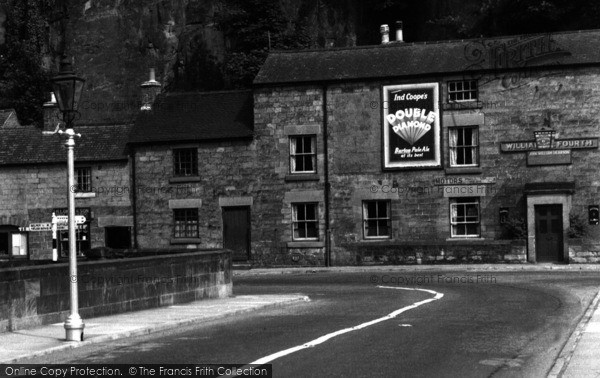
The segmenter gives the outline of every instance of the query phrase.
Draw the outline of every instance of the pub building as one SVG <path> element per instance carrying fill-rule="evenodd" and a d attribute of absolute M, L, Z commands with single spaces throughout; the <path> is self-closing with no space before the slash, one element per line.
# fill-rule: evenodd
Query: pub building
<path fill-rule="evenodd" d="M 398 30 L 396 40 L 390 41 L 387 26 L 383 25 L 381 45 L 309 51 L 271 53 L 256 78 L 254 92 L 255 132 L 258 139 L 257 151 L 267 151 L 262 185 L 281 185 L 283 192 L 270 199 L 277 208 L 269 214 L 278 219 L 275 244 L 281 256 L 270 259 L 288 264 L 314 262 L 337 265 L 383 263 L 482 262 L 600 262 L 600 228 L 597 223 L 600 186 L 598 139 L 600 132 L 600 31 L 596 30 L 428 43 L 404 43 Z M 255 212 L 267 206 L 254 200 Z M 253 249 L 258 254 L 265 254 L 264 249 Z"/>

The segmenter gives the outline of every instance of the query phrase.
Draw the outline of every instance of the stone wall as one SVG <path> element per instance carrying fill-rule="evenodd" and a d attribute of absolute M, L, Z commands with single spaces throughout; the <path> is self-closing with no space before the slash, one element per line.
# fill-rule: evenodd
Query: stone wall
<path fill-rule="evenodd" d="M 403 250 L 413 242 L 427 242 L 434 246 L 450 242 L 449 199 L 444 194 L 448 180 L 459 183 L 473 182 L 485 188 L 479 195 L 481 214 L 481 237 L 477 239 L 478 247 L 488 245 L 498 256 L 492 260 L 524 261 L 521 253 L 506 247 L 510 242 L 494 244 L 504 238 L 504 228 L 500 223 L 499 208 L 507 208 L 511 217 L 526 217 L 526 205 L 524 189 L 526 183 L 559 182 L 574 182 L 575 188 L 569 203 L 571 214 L 585 221 L 586 239 L 582 242 L 565 238 L 565 242 L 580 245 L 572 248 L 570 262 L 594 261 L 600 241 L 600 227 L 587 225 L 587 206 L 600 203 L 600 183 L 596 169 L 600 161 L 598 149 L 572 149 L 572 165 L 527 166 L 525 153 L 500 153 L 500 142 L 534 140 L 533 131 L 546 125 L 557 131 L 560 139 L 600 136 L 600 68 L 567 68 L 551 70 L 524 71 L 519 73 L 494 73 L 474 78 L 479 82 L 479 105 L 469 109 L 445 109 L 446 81 L 463 79 L 459 76 L 419 78 L 418 82 L 440 82 L 441 107 L 441 139 L 443 168 L 430 170 L 382 171 L 382 85 L 411 84 L 417 80 L 394 80 L 327 84 L 328 149 L 331 190 L 331 230 L 332 260 L 334 264 L 361 264 L 363 253 L 373 242 L 362 237 L 362 201 L 369 199 L 386 199 L 391 201 L 392 237 L 387 242 Z M 259 88 L 255 91 L 255 130 L 257 137 L 257 151 L 271 157 L 268 161 L 260 160 L 263 170 L 260 180 L 261 184 L 286 192 L 323 190 L 323 175 L 315 182 L 286 182 L 284 173 L 288 168 L 285 129 L 308 124 L 323 125 L 322 87 L 307 86 Z M 480 164 L 476 169 L 449 169 L 448 128 L 451 119 L 479 120 Z M 261 209 L 270 208 L 276 241 L 271 240 L 276 247 L 267 257 L 268 248 L 261 249 L 262 262 L 298 264 L 288 258 L 293 254 L 315 252 L 310 247 L 289 249 L 289 216 L 284 206 L 279 212 L 280 196 L 274 195 L 268 203 L 262 202 Z M 451 240 L 457 252 L 473 250 L 473 241 Z M 322 129 L 317 139 L 324 138 Z M 319 239 L 324 241 L 324 228 Z"/>
<path fill-rule="evenodd" d="M 219 251 L 215 250 L 126 259 L 82 262 L 78 263 L 79 312 L 83 319 L 124 312 L 164 306 L 210 298 L 222 298 L 232 295 L 231 253 L 227 251 Z M 69 313 L 70 303 L 69 291 L 70 285 L 69 268 L 67 263 L 49 265 L 0 269 L 0 332 L 13 331 L 51 323 L 64 322 Z"/>
<path fill-rule="evenodd" d="M 25 227 L 32 223 L 45 223 L 51 221 L 51 215 L 54 209 L 67 208 L 67 181 L 66 164 L 28 165 L 9 167 L 5 166 L 0 168 L 0 225 L 7 225 Z M 131 197 L 132 191 L 129 180 L 129 167 L 126 161 L 121 162 L 112 162 L 78 163 L 75 167 L 90 167 L 92 176 L 91 180 L 93 193 L 85 193 L 85 197 L 76 193 L 76 208 L 89 208 L 94 216 L 90 219 L 91 247 L 104 246 L 105 236 L 104 228 L 98 224 L 99 219 L 118 216 L 131 218 Z M 30 259 L 52 259 L 52 232 L 29 232 L 28 238 Z"/>

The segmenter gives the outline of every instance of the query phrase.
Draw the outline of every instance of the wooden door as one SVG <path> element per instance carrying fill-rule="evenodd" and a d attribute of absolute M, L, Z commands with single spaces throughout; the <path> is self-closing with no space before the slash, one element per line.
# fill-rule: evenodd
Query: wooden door
<path fill-rule="evenodd" d="M 539 262 L 550 262 L 563 261 L 563 232 L 562 205 L 536 205 L 535 210 L 536 260 Z"/>
<path fill-rule="evenodd" d="M 223 217 L 223 247 L 233 251 L 232 257 L 233 261 L 248 261 L 250 258 L 250 207 L 222 207 Z"/>

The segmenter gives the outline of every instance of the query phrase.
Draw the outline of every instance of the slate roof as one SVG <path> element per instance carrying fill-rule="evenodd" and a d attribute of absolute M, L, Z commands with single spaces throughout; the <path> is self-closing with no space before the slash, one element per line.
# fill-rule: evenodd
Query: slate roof
<path fill-rule="evenodd" d="M 278 52 L 270 53 L 254 81 L 255 85 L 265 85 L 287 83 L 302 83 L 366 79 L 413 77 L 426 74 L 441 74 L 510 69 L 524 67 L 558 66 L 576 64 L 596 64 L 600 62 L 600 30 L 585 30 L 581 31 L 464 40 L 412 43 L 393 42 L 385 45 L 366 46 L 347 48 Z"/>
<path fill-rule="evenodd" d="M 59 135 L 43 135 L 41 130 L 34 126 L 23 126 L 19 128 L 10 128 L 0 129 L 0 165 L 13 165 L 67 162 L 67 154 L 66 147 L 64 146 L 65 136 Z M 118 125 L 80 126 L 76 125 L 74 129 L 83 136 L 76 138 L 75 155 L 76 162 L 127 160 L 126 142 L 133 125 Z"/>
<path fill-rule="evenodd" d="M 0 109 L 0 128 L 3 127 L 16 127 L 20 126 L 16 117 L 16 113 L 14 109 Z M 12 117 L 12 122 L 8 122 L 10 118 L 11 119 Z"/>
<path fill-rule="evenodd" d="M 129 140 L 130 143 L 184 142 L 195 141 L 222 140 L 244 138 L 250 138 L 253 134 L 253 96 L 251 90 L 239 91 L 167 93 L 158 96 L 150 111 L 141 111 L 137 119 Z"/>

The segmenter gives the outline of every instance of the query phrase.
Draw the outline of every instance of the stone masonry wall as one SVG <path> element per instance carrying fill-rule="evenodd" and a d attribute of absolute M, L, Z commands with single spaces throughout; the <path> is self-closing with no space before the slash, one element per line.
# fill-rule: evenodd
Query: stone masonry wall
<path fill-rule="evenodd" d="M 25 227 L 32 223 L 43 223 L 50 222 L 52 211 L 57 208 L 67 208 L 67 187 L 66 164 L 49 164 L 36 166 L 32 165 L 15 167 L 0 167 L 0 225 L 7 225 Z M 90 219 L 91 247 L 103 246 L 105 236 L 103 227 L 98 227 L 98 218 L 108 216 L 131 216 L 131 189 L 129 179 L 129 168 L 126 161 L 121 162 L 79 163 L 77 167 L 91 167 L 93 196 L 84 198 L 76 196 L 76 208 L 90 208 L 94 218 Z M 29 232 L 28 238 L 30 259 L 52 259 L 52 239 L 51 232 Z"/>
<path fill-rule="evenodd" d="M 222 298 L 232 295 L 231 253 L 226 251 L 195 251 L 188 253 L 114 260 L 79 262 L 78 269 L 79 312 L 84 320 L 93 317 L 170 305 L 209 298 Z M 0 332 L 14 331 L 64 321 L 69 313 L 69 290 L 70 284 L 68 263 L 59 263 L 50 265 L 0 269 Z"/>
<path fill-rule="evenodd" d="M 508 208 L 510 217 L 524 217 L 526 204 L 523 191 L 526 183 L 555 182 L 575 182 L 575 190 L 571 202 L 571 214 L 584 220 L 586 235 L 583 239 L 571 240 L 570 257 L 571 262 L 594 261 L 599 257 L 600 227 L 587 225 L 587 206 L 600 203 L 600 184 L 597 168 L 600 161 L 599 149 L 572 150 L 572 165 L 526 166 L 526 153 L 500 153 L 500 142 L 534 140 L 533 131 L 546 125 L 557 131 L 560 138 L 600 137 L 600 68 L 567 68 L 513 73 L 495 73 L 478 77 L 480 106 L 472 109 L 458 110 L 444 110 L 447 80 L 460 80 L 462 76 L 420 78 L 418 82 L 440 82 L 440 117 L 474 115 L 483 121 L 479 126 L 480 165 L 478 169 L 462 170 L 449 168 L 448 125 L 442 124 L 441 135 L 443 169 L 430 170 L 382 171 L 382 98 L 381 89 L 383 85 L 416 83 L 416 80 L 401 80 L 328 84 L 327 96 L 329 164 L 330 169 L 332 252 L 334 264 L 357 264 L 365 253 L 357 250 L 381 249 L 381 242 L 364 240 L 362 233 L 362 201 L 368 199 L 387 199 L 391 201 L 392 219 L 392 238 L 385 243 L 399 246 L 417 242 L 435 245 L 452 243 L 453 249 L 472 249 L 503 238 L 504 228 L 500 223 L 499 208 Z M 285 127 L 313 124 L 322 125 L 322 87 L 296 86 L 296 87 L 258 88 L 255 93 L 255 129 L 259 156 L 270 157 L 267 161 L 259 159 L 263 169 L 260 179 L 261 186 L 287 192 L 323 190 L 323 177 L 311 182 L 286 182 L 285 173 L 289 148 L 285 142 Z M 481 237 L 475 241 L 450 239 L 449 199 L 444 196 L 445 185 L 440 184 L 440 180 L 478 183 L 486 187 L 486 195 L 480 197 L 481 221 Z M 280 213 L 277 207 L 282 201 L 281 195 L 272 195 L 268 202 L 260 201 L 262 213 L 275 229 L 273 236 L 262 242 L 280 246 L 261 260 L 290 263 L 289 255 L 303 250 L 284 248 L 291 239 L 285 225 L 290 218 L 284 207 Z M 490 246 L 503 261 L 523 261 L 523 251 L 508 241 Z M 260 253 L 268 253 L 268 248 L 262 248 Z M 252 234 L 255 245 L 257 236 Z"/>

